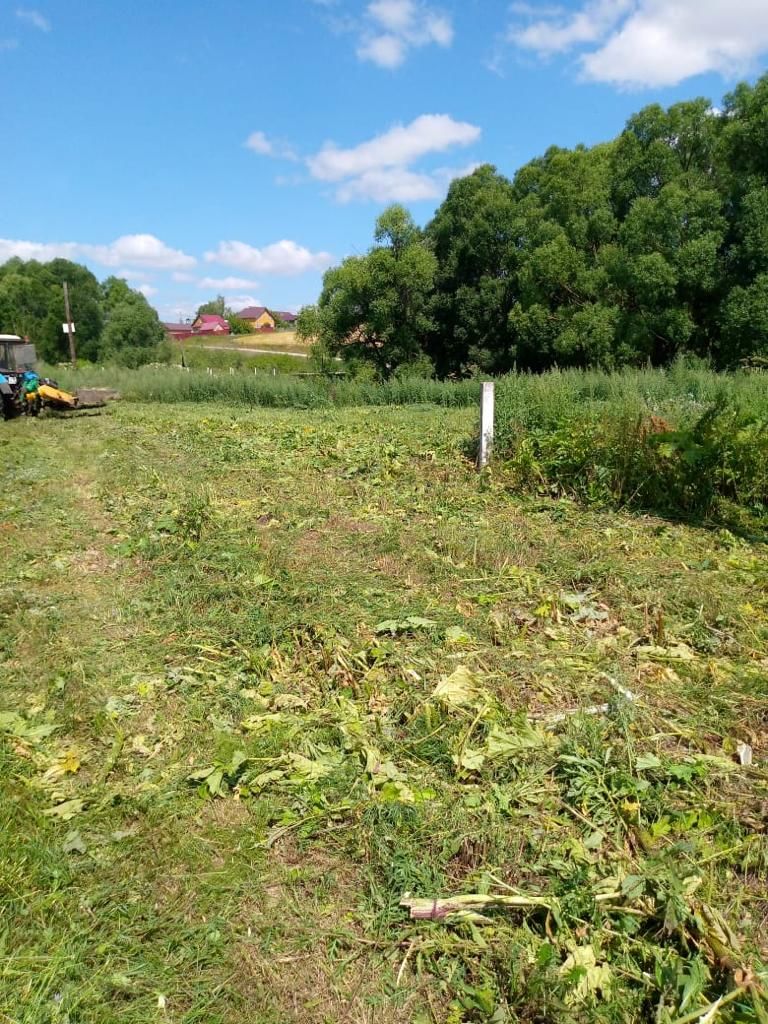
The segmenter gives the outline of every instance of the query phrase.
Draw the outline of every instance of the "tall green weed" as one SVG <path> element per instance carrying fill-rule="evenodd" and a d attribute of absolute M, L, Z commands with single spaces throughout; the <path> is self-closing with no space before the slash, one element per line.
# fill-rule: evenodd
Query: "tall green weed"
<path fill-rule="evenodd" d="M 763 514 L 768 508 L 768 378 L 757 373 L 717 374 L 700 365 L 678 364 L 667 370 L 628 371 L 614 374 L 571 371 L 534 377 L 506 378 L 499 387 L 496 452 L 510 464 L 521 486 L 569 493 L 588 501 L 646 509 L 669 515 L 709 515 L 723 498 Z"/>

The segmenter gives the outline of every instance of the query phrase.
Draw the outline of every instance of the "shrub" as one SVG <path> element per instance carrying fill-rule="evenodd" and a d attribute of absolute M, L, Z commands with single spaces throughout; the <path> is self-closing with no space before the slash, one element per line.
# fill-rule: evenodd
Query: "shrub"
<path fill-rule="evenodd" d="M 630 371 L 618 374 L 556 372 L 538 377 L 505 378 L 499 389 L 496 454 L 507 460 L 520 486 L 568 493 L 588 501 L 645 509 L 668 515 L 709 515 L 723 497 L 760 512 L 768 508 L 768 394 L 749 374 L 719 375 L 697 365 L 679 364 L 666 371 Z"/>

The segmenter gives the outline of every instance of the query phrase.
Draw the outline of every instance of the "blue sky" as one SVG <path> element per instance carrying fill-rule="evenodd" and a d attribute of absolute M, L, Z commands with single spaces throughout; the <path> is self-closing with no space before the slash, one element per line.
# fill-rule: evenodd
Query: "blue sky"
<path fill-rule="evenodd" d="M 143 289 L 165 320 L 191 314 L 199 303 L 221 291 L 234 307 L 258 303 L 290 311 L 317 299 L 324 267 L 370 245 L 374 217 L 388 202 L 403 201 L 421 224 L 429 219 L 452 178 L 488 161 L 508 175 L 550 145 L 590 144 L 616 135 L 629 115 L 644 105 L 706 95 L 716 102 L 738 79 L 761 73 L 768 55 L 768 0 L 576 0 L 510 3 L 499 0 L 221 0 L 0 0 L 0 114 L 4 151 L 0 166 L 0 258 L 67 256 L 88 264 L 100 278 L 116 272 Z"/>

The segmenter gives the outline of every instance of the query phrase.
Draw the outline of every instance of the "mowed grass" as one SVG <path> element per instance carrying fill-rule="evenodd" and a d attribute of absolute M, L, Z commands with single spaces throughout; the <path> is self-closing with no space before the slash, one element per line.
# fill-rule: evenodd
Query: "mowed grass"
<path fill-rule="evenodd" d="M 122 403 L 99 416 L 12 421 L 1 432 L 4 576 L 0 588 L 0 901 L 0 1019 L 26 1024 L 371 1022 L 592 1021 L 762 1021 L 767 893 L 768 556 L 764 544 L 656 518 L 585 509 L 569 501 L 521 496 L 501 466 L 478 476 L 463 454 L 476 427 L 473 410 L 420 407 L 300 411 Z M 501 906 L 444 918 L 435 900 L 460 894 L 523 895 L 547 906 Z M 427 901 L 428 920 L 411 920 L 401 901 L 407 893 Z M 740 765 L 739 743 L 752 747 L 753 765 Z"/>

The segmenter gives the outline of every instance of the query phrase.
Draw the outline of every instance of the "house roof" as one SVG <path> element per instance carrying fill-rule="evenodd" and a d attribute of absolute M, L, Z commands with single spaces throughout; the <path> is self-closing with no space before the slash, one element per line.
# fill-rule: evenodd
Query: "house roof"
<path fill-rule="evenodd" d="M 249 320 L 251 319 L 256 320 L 264 314 L 269 312 L 266 307 L 260 306 L 252 306 L 244 309 L 237 314 L 238 318 Z"/>
<path fill-rule="evenodd" d="M 212 323 L 206 323 L 197 328 L 193 333 L 200 335 L 201 334 L 219 334 L 224 332 L 229 333 L 230 331 L 230 327 L 227 321 L 223 321 L 223 324 L 218 322 Z"/>
<path fill-rule="evenodd" d="M 203 326 L 213 326 L 217 325 L 229 331 L 229 324 L 227 320 L 220 315 L 204 314 L 199 317 L 198 320 Z"/>
<path fill-rule="evenodd" d="M 292 322 L 297 320 L 297 314 L 291 312 L 283 311 L 274 311 L 273 314 L 284 322 Z"/>
<path fill-rule="evenodd" d="M 172 323 L 164 322 L 162 325 L 168 332 L 183 332 L 192 333 L 193 329 L 191 325 L 182 323 Z"/>

